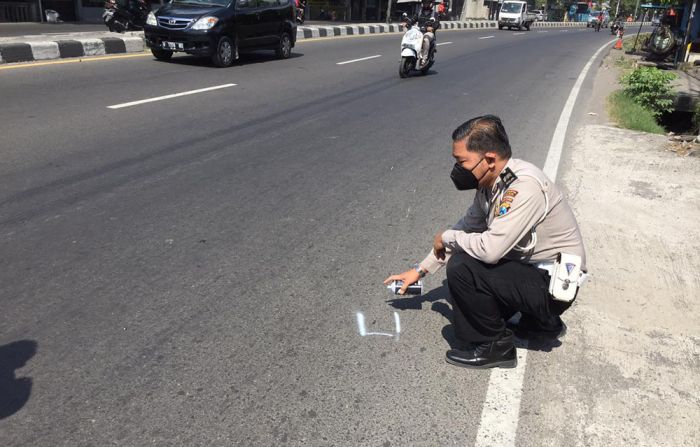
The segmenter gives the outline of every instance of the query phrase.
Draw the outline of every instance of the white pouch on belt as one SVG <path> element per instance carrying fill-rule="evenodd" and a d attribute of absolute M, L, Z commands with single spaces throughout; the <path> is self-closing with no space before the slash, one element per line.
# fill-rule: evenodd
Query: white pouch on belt
<path fill-rule="evenodd" d="M 572 302 L 576 296 L 581 276 L 581 257 L 576 255 L 564 253 L 560 253 L 557 260 L 554 264 L 551 275 L 549 288 L 549 292 L 555 300 L 566 302 Z"/>

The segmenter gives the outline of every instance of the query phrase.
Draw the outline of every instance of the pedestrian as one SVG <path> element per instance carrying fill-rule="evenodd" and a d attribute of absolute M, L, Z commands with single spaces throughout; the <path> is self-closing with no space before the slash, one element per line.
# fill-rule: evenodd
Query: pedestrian
<path fill-rule="evenodd" d="M 565 328 L 560 316 L 573 303 L 580 283 L 578 271 L 585 272 L 585 253 L 581 235 L 575 217 L 562 192 L 539 168 L 525 161 L 513 158 L 508 137 L 500 119 L 492 114 L 471 119 L 458 127 L 453 133 L 452 154 L 456 161 L 450 177 L 458 191 L 477 189 L 473 202 L 462 219 L 450 229 L 435 235 L 432 252 L 415 268 L 386 279 L 385 284 L 397 280 L 404 282 L 401 294 L 412 283 L 446 265 L 447 282 L 452 302 L 453 322 L 457 344 L 446 353 L 446 360 L 453 365 L 473 368 L 514 367 L 517 363 L 514 333 L 505 323 L 519 311 L 522 315 L 519 324 L 512 328 L 520 336 L 545 335 L 558 337 Z M 566 283 L 568 302 L 562 299 L 561 291 L 555 289 L 556 298 L 549 292 L 551 284 L 561 286 L 559 282 L 550 283 L 550 277 L 561 278 L 556 261 L 565 256 L 572 259 L 571 265 L 567 260 L 566 271 L 576 276 L 576 284 Z"/>

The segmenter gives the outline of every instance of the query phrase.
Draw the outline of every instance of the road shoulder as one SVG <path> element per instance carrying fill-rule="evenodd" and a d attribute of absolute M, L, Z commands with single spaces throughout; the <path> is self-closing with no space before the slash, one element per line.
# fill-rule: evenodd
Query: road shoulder
<path fill-rule="evenodd" d="M 592 279 L 581 292 L 574 307 L 563 315 L 570 330 L 560 346 L 549 347 L 552 352 L 532 352 L 521 408 L 518 442 L 522 446 L 607 445 L 668 446 L 699 445 L 700 430 L 695 422 L 700 415 L 700 395 L 699 391 L 700 331 L 696 321 L 700 305 L 696 298 L 700 289 L 700 243 L 697 238 L 700 215 L 700 181 L 697 176 L 700 160 L 697 156 L 683 157 L 668 150 L 667 137 L 619 129 L 610 124 L 602 106 L 608 93 L 613 90 L 617 74 L 608 57 L 596 74 L 591 101 L 584 112 L 587 120 L 572 133 L 568 163 L 559 183 L 563 184 L 579 221 L 586 245 L 588 262 Z"/>

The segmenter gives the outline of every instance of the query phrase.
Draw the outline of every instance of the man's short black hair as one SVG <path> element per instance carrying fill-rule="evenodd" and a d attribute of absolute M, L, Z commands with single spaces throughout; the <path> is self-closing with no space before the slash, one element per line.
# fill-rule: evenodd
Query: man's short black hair
<path fill-rule="evenodd" d="M 467 149 L 473 152 L 477 152 L 483 154 L 490 151 L 496 153 L 503 158 L 511 158 L 512 153 L 508 137 L 500 118 L 493 115 L 485 115 L 479 117 L 473 118 L 460 125 L 452 134 L 453 141 L 457 141 L 466 140 Z"/>

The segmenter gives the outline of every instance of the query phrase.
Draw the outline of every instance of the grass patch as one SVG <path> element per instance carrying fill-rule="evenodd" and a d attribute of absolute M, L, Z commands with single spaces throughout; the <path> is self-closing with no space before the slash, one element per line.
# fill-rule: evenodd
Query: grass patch
<path fill-rule="evenodd" d="M 640 51 L 644 47 L 645 43 L 651 35 L 651 33 L 640 33 L 637 40 L 637 44 L 635 47 L 636 32 L 632 35 L 628 35 L 624 37 L 623 42 L 623 50 L 633 52 Z"/>
<path fill-rule="evenodd" d="M 615 66 L 619 68 L 623 71 L 623 75 L 631 71 L 635 68 L 635 64 L 634 60 L 623 55 L 620 55 L 614 58 L 614 62 Z"/>
<path fill-rule="evenodd" d="M 657 134 L 665 134 L 665 130 L 657 123 L 653 114 L 635 101 L 621 90 L 613 93 L 608 97 L 608 111 L 610 115 L 617 123 L 620 127 L 628 129 Z"/>

